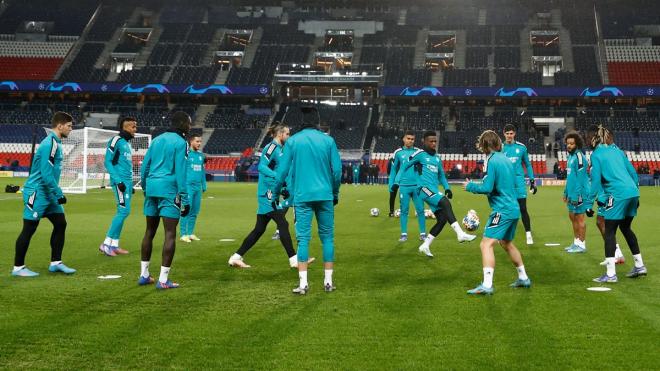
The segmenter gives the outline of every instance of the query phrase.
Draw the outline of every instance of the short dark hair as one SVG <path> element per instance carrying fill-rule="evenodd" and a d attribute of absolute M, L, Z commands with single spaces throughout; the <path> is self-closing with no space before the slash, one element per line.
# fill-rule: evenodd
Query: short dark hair
<path fill-rule="evenodd" d="M 404 136 L 409 136 L 407 135 L 414 136 L 415 136 L 415 132 L 411 130 L 406 130 L 404 134 Z"/>
<path fill-rule="evenodd" d="M 180 111 L 176 111 L 171 116 L 171 127 L 179 130 L 186 134 L 188 134 L 190 130 L 192 122 L 190 116 L 186 112 Z"/>
<path fill-rule="evenodd" d="M 58 126 L 60 124 L 65 124 L 71 122 L 73 122 L 73 119 L 71 115 L 67 113 L 59 111 L 58 111 L 53 114 L 51 123 L 51 127 L 54 128 Z"/>
<path fill-rule="evenodd" d="M 123 116 L 118 119 L 118 128 L 119 130 L 123 130 L 123 127 L 126 122 L 137 122 L 136 118 L 129 116 Z"/>
<path fill-rule="evenodd" d="M 575 131 L 571 131 L 566 134 L 564 138 L 564 142 L 566 143 L 568 139 L 572 139 L 575 141 L 576 147 L 581 150 L 584 146 L 584 141 L 582 137 L 579 133 Z"/>
<path fill-rule="evenodd" d="M 430 131 L 425 131 L 423 135 L 424 140 L 428 137 L 433 136 L 437 136 L 437 135 L 436 131 L 434 131 L 428 130 Z"/>
<path fill-rule="evenodd" d="M 512 124 L 506 124 L 504 127 L 503 132 L 506 132 L 511 131 L 516 132 L 516 127 Z"/>
<path fill-rule="evenodd" d="M 188 140 L 189 142 L 196 138 L 202 138 L 202 135 L 198 133 L 192 133 L 188 136 Z"/>

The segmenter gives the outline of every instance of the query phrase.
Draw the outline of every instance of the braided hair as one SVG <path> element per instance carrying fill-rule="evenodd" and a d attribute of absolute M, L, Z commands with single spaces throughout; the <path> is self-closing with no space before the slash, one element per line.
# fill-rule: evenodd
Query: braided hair
<path fill-rule="evenodd" d="M 602 124 L 597 127 L 591 140 L 591 146 L 594 148 L 600 144 L 604 144 L 608 145 L 614 143 L 614 136 L 610 130 L 605 127 Z"/>

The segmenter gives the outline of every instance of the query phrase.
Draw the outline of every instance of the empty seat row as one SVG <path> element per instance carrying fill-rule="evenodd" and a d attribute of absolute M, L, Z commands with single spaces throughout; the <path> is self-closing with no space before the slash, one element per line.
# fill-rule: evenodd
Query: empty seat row
<path fill-rule="evenodd" d="M 73 45 L 73 42 L 30 42 L 8 41 L 0 41 L 0 56 L 29 57 L 65 57 Z"/>

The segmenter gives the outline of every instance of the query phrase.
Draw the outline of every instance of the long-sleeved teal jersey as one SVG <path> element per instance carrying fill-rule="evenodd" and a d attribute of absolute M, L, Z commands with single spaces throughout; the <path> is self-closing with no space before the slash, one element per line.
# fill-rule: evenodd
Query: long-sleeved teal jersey
<path fill-rule="evenodd" d="M 259 176 L 258 183 L 258 194 L 264 194 L 269 190 L 273 190 L 275 185 L 277 173 L 276 170 L 278 166 L 281 162 L 281 158 L 283 154 L 282 149 L 282 145 L 277 142 L 278 141 L 272 140 L 262 151 L 262 152 L 258 167 Z"/>
<path fill-rule="evenodd" d="M 186 183 L 187 162 L 188 154 L 188 143 L 181 134 L 169 131 L 160 135 L 153 140 L 145 156 L 141 170 L 141 184 L 146 188 L 145 192 L 147 197 L 154 197 L 173 198 L 180 195 L 182 205 L 189 205 Z"/>
<path fill-rule="evenodd" d="M 187 163 L 188 162 L 186 178 L 186 182 L 189 189 L 188 193 L 199 190 L 206 191 L 207 186 L 206 179 L 206 174 L 204 164 L 205 160 L 205 156 L 202 152 L 196 151 L 189 151 Z"/>
<path fill-rule="evenodd" d="M 534 180 L 534 176 L 533 169 L 529 160 L 528 152 L 526 146 L 521 143 L 516 141 L 510 144 L 503 143 L 502 151 L 510 161 L 513 165 L 515 174 L 518 177 L 525 177 L 525 173 L 523 167 L 523 163 L 526 169 L 527 174 L 530 180 Z"/>
<path fill-rule="evenodd" d="M 503 219 L 515 219 L 520 217 L 520 211 L 515 188 L 515 175 L 514 167 L 510 160 L 504 153 L 498 152 L 492 152 L 485 161 L 484 166 L 484 176 L 481 183 L 471 182 L 467 184 L 466 189 L 470 193 L 486 194 L 488 198 L 489 204 L 493 212 L 500 213 Z"/>
<path fill-rule="evenodd" d="M 390 171 L 389 178 L 393 179 L 393 183 L 402 186 L 413 186 L 417 184 L 417 175 L 414 168 L 405 166 L 409 160 L 411 155 L 415 153 L 418 149 L 414 147 L 408 148 L 402 147 L 394 151 L 393 156 L 393 162 Z"/>
<path fill-rule="evenodd" d="M 567 172 L 566 185 L 564 191 L 564 195 L 571 203 L 588 203 L 590 190 L 589 181 L 589 176 L 587 171 L 588 165 L 585 154 L 580 150 L 575 150 L 571 153 L 569 153 L 567 164 Z"/>
<path fill-rule="evenodd" d="M 110 139 L 107 144 L 104 163 L 107 171 L 110 175 L 110 181 L 112 185 L 120 183 L 124 183 L 129 187 L 133 180 L 132 148 L 130 143 L 127 138 L 120 133 L 120 134 Z"/>
<path fill-rule="evenodd" d="M 404 165 L 405 170 L 413 169 L 413 170 L 416 175 L 416 185 L 419 187 L 426 187 L 432 190 L 437 190 L 440 184 L 442 185 L 445 190 L 451 189 L 446 177 L 440 155 L 434 152 L 430 153 L 421 149 L 417 149 L 409 158 L 407 164 Z M 395 179 L 395 184 L 399 184 L 400 179 Z M 400 171 L 398 177 L 405 173 L 404 171 Z"/>
<path fill-rule="evenodd" d="M 29 191 L 36 190 L 44 194 L 59 200 L 64 194 L 59 186 L 63 157 L 62 150 L 62 143 L 60 138 L 52 132 L 42 140 L 37 149 L 34 156 L 29 177 L 24 186 L 25 190 Z"/>
<path fill-rule="evenodd" d="M 278 192 L 287 177 L 292 171 L 293 187 L 288 187 L 289 191 L 294 197 L 296 202 L 329 201 L 338 198 L 341 179 L 342 167 L 340 156 L 335 142 L 333 138 L 314 128 L 305 128 L 288 139 L 284 148 L 280 166 L 277 169 L 276 188 Z"/>
<path fill-rule="evenodd" d="M 617 200 L 622 200 L 640 196 L 638 185 L 638 177 L 635 170 L 632 165 L 628 160 L 624 152 L 615 145 L 609 145 L 601 144 L 596 147 L 591 156 L 591 190 L 589 199 L 592 203 L 594 199 L 605 203 L 610 196 Z"/>

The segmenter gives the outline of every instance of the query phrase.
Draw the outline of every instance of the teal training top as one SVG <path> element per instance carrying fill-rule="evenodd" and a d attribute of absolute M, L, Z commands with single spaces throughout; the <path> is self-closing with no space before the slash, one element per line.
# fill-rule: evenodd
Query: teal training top
<path fill-rule="evenodd" d="M 632 165 L 628 160 L 624 152 L 615 145 L 609 145 L 601 144 L 596 147 L 591 156 L 591 190 L 589 200 L 597 200 L 605 203 L 610 196 L 617 200 L 630 199 L 628 198 L 639 197 L 638 178 L 635 170 Z"/>
<path fill-rule="evenodd" d="M 288 186 L 289 192 L 295 197 L 295 202 L 328 201 L 338 198 L 342 171 L 341 159 L 334 139 L 315 128 L 305 128 L 288 139 L 283 149 L 281 164 L 277 167 L 276 188 L 278 193 L 290 172 L 293 180 L 293 187 Z"/>
<path fill-rule="evenodd" d="M 188 158 L 187 162 L 188 162 L 186 178 L 187 185 L 189 189 L 189 194 L 193 191 L 200 191 L 198 190 L 206 191 L 207 187 L 206 178 L 206 174 L 204 165 L 205 161 L 205 156 L 202 152 L 196 151 L 189 151 Z"/>
<path fill-rule="evenodd" d="M 145 193 L 147 197 L 153 197 L 174 198 L 179 194 L 182 205 L 189 205 L 186 181 L 188 150 L 188 144 L 182 135 L 177 132 L 169 131 L 160 135 L 153 140 L 146 154 L 142 165 L 141 172 L 142 187 L 146 186 Z"/>
<path fill-rule="evenodd" d="M 406 171 L 412 167 L 416 175 L 416 180 L 415 184 L 419 187 L 426 187 L 433 191 L 439 190 L 438 188 L 441 183 L 445 191 L 451 189 L 446 177 L 443 167 L 442 161 L 439 154 L 434 151 L 430 153 L 421 149 L 417 149 L 409 158 L 407 163 L 403 166 Z M 396 179 L 394 184 L 399 184 L 400 179 Z M 405 171 L 399 173 L 398 177 L 403 175 Z"/>
<path fill-rule="evenodd" d="M 276 170 L 281 161 L 282 153 L 282 146 L 277 141 L 273 140 L 262 150 L 262 152 L 258 167 L 259 176 L 257 194 L 260 195 L 265 195 L 269 190 L 272 192 L 274 188 L 277 174 Z"/>
<path fill-rule="evenodd" d="M 585 154 L 580 150 L 575 150 L 571 153 L 569 153 L 567 164 L 567 174 L 566 183 L 564 191 L 564 195 L 571 203 L 583 203 L 588 204 L 590 187 L 589 185 L 588 164 Z"/>
<path fill-rule="evenodd" d="M 35 153 L 32 163 L 30 174 L 24 186 L 24 190 L 34 191 L 34 190 L 42 192 L 47 197 L 53 197 L 57 200 L 64 195 L 59 185 L 63 158 L 62 149 L 62 143 L 60 138 L 51 131 L 41 142 Z"/>
<path fill-rule="evenodd" d="M 533 169 L 529 160 L 528 152 L 526 146 L 519 142 L 516 141 L 511 144 L 503 143 L 502 151 L 510 161 L 513 165 L 516 177 L 525 177 L 525 173 L 523 167 L 524 163 L 528 175 L 530 180 L 534 180 L 534 176 Z"/>
<path fill-rule="evenodd" d="M 488 198 L 489 204 L 493 212 L 500 213 L 502 218 L 507 219 L 515 219 L 520 217 L 520 213 L 515 186 L 514 168 L 509 158 L 500 152 L 492 152 L 485 161 L 484 166 L 484 177 L 481 183 L 469 182 L 466 187 L 467 192 L 482 194 L 486 194 Z"/>
<path fill-rule="evenodd" d="M 415 153 L 418 149 L 414 147 L 408 148 L 402 147 L 394 151 L 393 156 L 393 162 L 391 167 L 389 177 L 394 181 L 391 183 L 401 186 L 414 186 L 417 182 L 417 175 L 414 168 L 405 166 L 409 160 L 411 155 Z"/>
<path fill-rule="evenodd" d="M 115 185 L 122 182 L 128 186 L 132 183 L 133 179 L 132 148 L 130 142 L 124 137 L 120 134 L 110 139 L 107 144 L 104 163 L 106 169 L 110 176 L 110 181 L 112 185 Z"/>

